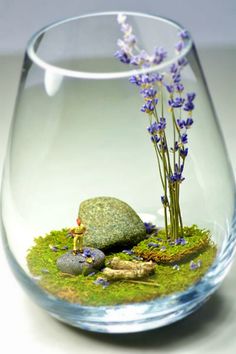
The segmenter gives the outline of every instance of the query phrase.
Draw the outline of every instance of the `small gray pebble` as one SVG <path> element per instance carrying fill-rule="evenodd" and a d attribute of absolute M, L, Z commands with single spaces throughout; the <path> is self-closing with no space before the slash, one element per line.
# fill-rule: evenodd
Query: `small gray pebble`
<path fill-rule="evenodd" d="M 92 263 L 86 262 L 86 257 L 82 255 L 84 254 L 79 253 L 76 255 L 73 254 L 73 250 L 66 253 L 57 259 L 57 266 L 60 271 L 74 275 L 82 274 L 87 275 L 101 269 L 104 265 L 105 257 L 105 255 L 101 250 L 93 248 L 86 248 L 91 250 L 93 258 L 93 262 Z"/>

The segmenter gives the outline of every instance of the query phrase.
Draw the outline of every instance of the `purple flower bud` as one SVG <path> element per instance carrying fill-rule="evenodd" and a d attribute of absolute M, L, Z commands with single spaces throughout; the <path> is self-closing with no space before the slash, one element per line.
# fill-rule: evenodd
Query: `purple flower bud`
<path fill-rule="evenodd" d="M 180 83 L 181 79 L 181 77 L 180 73 L 177 73 L 173 75 L 172 78 L 174 83 L 176 84 Z"/>
<path fill-rule="evenodd" d="M 154 103 L 154 100 L 148 100 L 141 108 L 140 110 L 143 112 L 148 113 L 152 113 L 154 111 L 155 107 L 156 100 Z"/>
<path fill-rule="evenodd" d="M 134 75 L 130 77 L 129 80 L 130 83 L 135 84 L 138 86 L 142 85 L 141 84 L 141 81 L 139 77 L 140 76 L 136 76 Z"/>
<path fill-rule="evenodd" d="M 172 64 L 170 68 L 170 72 L 173 74 L 176 74 L 178 70 L 178 66 L 174 63 L 175 64 Z"/>
<path fill-rule="evenodd" d="M 119 50 L 115 53 L 115 57 L 121 61 L 121 62 L 126 64 L 130 64 L 130 58 L 127 53 L 126 54 L 123 50 Z"/>
<path fill-rule="evenodd" d="M 193 120 L 190 116 L 189 119 L 188 117 L 185 123 L 185 125 L 186 129 L 188 129 L 192 126 L 193 122 Z"/>
<path fill-rule="evenodd" d="M 189 32 L 185 29 L 181 30 L 179 33 L 179 37 L 183 39 L 183 40 L 191 38 L 190 37 Z"/>
<path fill-rule="evenodd" d="M 175 99 L 173 98 L 168 101 L 169 105 L 173 108 L 178 108 L 182 107 L 183 103 L 184 103 L 184 99 L 180 97 L 176 97 Z"/>
<path fill-rule="evenodd" d="M 135 253 L 131 250 L 126 250 L 126 249 L 121 252 L 128 255 L 132 255 Z"/>
<path fill-rule="evenodd" d="M 101 277 L 100 277 L 96 279 L 93 283 L 97 285 L 102 285 L 104 289 L 105 288 L 108 286 L 109 286 L 109 282 Z"/>
<path fill-rule="evenodd" d="M 151 88 L 144 89 L 139 92 L 146 98 L 155 98 L 155 97 L 157 93 L 157 89 L 156 91 L 153 87 L 149 87 Z"/>
<path fill-rule="evenodd" d="M 164 152 L 168 151 L 167 150 L 167 145 L 161 138 L 160 141 L 161 141 L 159 145 L 159 149 Z"/>
<path fill-rule="evenodd" d="M 187 65 L 188 63 L 187 59 L 184 57 L 182 59 L 181 57 L 178 61 L 178 65 L 181 67 L 183 67 Z"/>
<path fill-rule="evenodd" d="M 154 231 L 156 230 L 156 226 L 153 224 L 149 222 L 149 223 L 144 222 L 144 225 L 146 229 L 146 233 L 149 234 L 150 234 Z"/>
<path fill-rule="evenodd" d="M 180 266 L 176 264 L 173 266 L 174 271 L 175 270 L 180 270 Z"/>
<path fill-rule="evenodd" d="M 159 47 L 161 48 L 156 48 L 154 53 L 154 57 L 152 62 L 157 65 L 161 63 L 166 58 L 167 54 L 166 50 L 163 49 L 165 48 Z"/>
<path fill-rule="evenodd" d="M 184 86 L 180 83 L 179 82 L 176 86 L 176 90 L 179 92 L 182 92 L 184 90 Z"/>
<path fill-rule="evenodd" d="M 193 111 L 194 107 L 195 107 L 193 103 L 191 101 L 187 101 L 184 105 L 183 109 L 186 111 L 191 111 L 189 112 Z"/>
<path fill-rule="evenodd" d="M 175 46 L 175 47 L 178 52 L 181 52 L 183 50 L 184 46 L 184 42 L 183 41 L 179 41 Z"/>
<path fill-rule="evenodd" d="M 90 249 L 86 248 L 82 251 L 84 252 L 81 254 L 85 257 L 91 257 L 92 255 L 92 253 Z"/>
<path fill-rule="evenodd" d="M 162 246 L 160 249 L 160 251 L 165 251 L 166 250 L 166 246 Z"/>
<path fill-rule="evenodd" d="M 169 93 L 173 93 L 174 91 L 174 85 L 165 85 L 166 88 Z"/>
<path fill-rule="evenodd" d="M 154 136 L 151 136 L 151 141 L 156 144 L 159 143 L 160 139 L 160 137 L 156 135 L 152 135 Z"/>
<path fill-rule="evenodd" d="M 180 129 L 183 129 L 185 126 L 185 121 L 181 119 L 177 119 L 177 124 Z"/>
<path fill-rule="evenodd" d="M 161 201 L 164 206 L 167 206 L 168 204 L 168 200 L 166 196 L 161 196 Z"/>
<path fill-rule="evenodd" d="M 153 75 L 155 80 L 155 81 L 159 81 L 159 82 L 163 81 L 164 75 L 158 73 Z"/>
<path fill-rule="evenodd" d="M 159 244 L 153 242 L 149 242 L 151 243 L 148 243 L 148 247 L 150 247 L 151 249 L 151 247 L 155 248 L 159 247 Z"/>
<path fill-rule="evenodd" d="M 184 144 L 188 143 L 188 137 L 186 133 L 184 133 L 183 135 L 182 133 L 181 140 L 182 144 Z"/>
<path fill-rule="evenodd" d="M 191 102 L 195 99 L 196 95 L 196 93 L 192 92 L 191 93 L 187 93 L 187 101 Z"/>
<path fill-rule="evenodd" d="M 181 148 L 180 151 L 180 155 L 184 160 L 188 154 L 188 148 Z"/>
<path fill-rule="evenodd" d="M 190 264 L 190 269 L 193 270 L 197 270 L 195 269 L 199 268 L 198 264 L 193 261 L 191 261 Z"/>

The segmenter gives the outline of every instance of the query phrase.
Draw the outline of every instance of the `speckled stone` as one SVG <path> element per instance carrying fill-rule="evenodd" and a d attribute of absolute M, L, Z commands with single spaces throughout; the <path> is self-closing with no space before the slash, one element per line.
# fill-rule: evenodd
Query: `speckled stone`
<path fill-rule="evenodd" d="M 104 265 L 105 258 L 105 254 L 100 250 L 92 248 L 86 248 L 86 249 L 91 251 L 91 253 L 93 261 L 92 263 L 88 262 L 87 263 L 88 258 L 86 258 L 83 254 L 79 253 L 75 256 L 72 251 L 70 251 L 66 253 L 59 258 L 57 260 L 57 266 L 59 270 L 65 273 L 67 273 L 75 275 L 82 274 L 87 275 L 101 269 Z"/>
<path fill-rule="evenodd" d="M 145 238 L 146 234 L 146 230 L 143 222 L 134 210 L 126 203 L 118 199 L 110 197 L 98 197 L 83 201 L 80 205 L 79 216 L 86 227 L 86 232 L 84 236 L 84 243 L 86 246 L 98 248 L 104 250 L 116 247 L 120 248 L 121 247 L 131 246 L 136 244 Z"/>

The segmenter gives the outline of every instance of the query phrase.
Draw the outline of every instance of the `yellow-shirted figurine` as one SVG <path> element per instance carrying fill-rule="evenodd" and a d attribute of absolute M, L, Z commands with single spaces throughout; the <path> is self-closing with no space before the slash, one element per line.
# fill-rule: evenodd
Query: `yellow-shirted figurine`
<path fill-rule="evenodd" d="M 75 255 L 79 253 L 77 252 L 83 252 L 83 240 L 84 234 L 86 230 L 85 226 L 82 223 L 80 218 L 76 218 L 78 219 L 76 221 L 78 226 L 69 229 L 69 235 L 73 237 L 73 254 Z"/>

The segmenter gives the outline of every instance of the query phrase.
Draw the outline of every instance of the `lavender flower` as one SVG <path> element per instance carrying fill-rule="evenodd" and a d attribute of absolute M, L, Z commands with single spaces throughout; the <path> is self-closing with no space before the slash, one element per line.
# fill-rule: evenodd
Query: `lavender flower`
<path fill-rule="evenodd" d="M 186 29 L 184 29 L 179 32 L 179 37 L 183 39 L 184 40 L 189 39 L 190 38 L 189 33 Z"/>
<path fill-rule="evenodd" d="M 166 127 L 166 119 L 163 117 L 161 117 L 159 123 L 155 122 L 150 125 L 147 129 L 148 131 L 151 135 L 155 135 L 157 134 L 162 135 L 162 134 Z"/>
<path fill-rule="evenodd" d="M 176 264 L 173 266 L 174 271 L 175 270 L 180 270 L 180 266 Z"/>
<path fill-rule="evenodd" d="M 140 110 L 142 110 L 140 111 L 146 113 L 150 114 L 154 111 L 155 107 L 156 103 L 157 105 L 158 99 L 154 99 L 156 100 L 149 100 L 142 106 Z"/>
<path fill-rule="evenodd" d="M 176 45 L 175 47 L 177 51 L 177 52 L 181 52 L 183 50 L 184 46 L 184 45 L 183 41 L 179 41 Z"/>
<path fill-rule="evenodd" d="M 169 105 L 173 108 L 178 108 L 182 107 L 183 103 L 184 103 L 184 99 L 180 97 L 178 97 L 174 98 L 176 99 L 172 98 L 168 101 Z"/>
<path fill-rule="evenodd" d="M 194 107 L 195 107 L 193 103 L 188 101 L 187 101 L 184 106 L 184 110 L 187 111 L 191 111 L 189 112 L 193 111 Z"/>
<path fill-rule="evenodd" d="M 176 85 L 176 91 L 180 93 L 184 91 L 184 87 L 183 84 L 179 83 Z"/>
<path fill-rule="evenodd" d="M 121 62 L 125 64 L 129 64 L 131 60 L 128 54 L 123 50 L 119 50 L 115 53 L 115 57 L 121 61 Z"/>
<path fill-rule="evenodd" d="M 167 53 L 165 49 L 161 47 L 160 48 L 156 48 L 154 53 L 154 57 L 153 58 L 152 63 L 158 65 L 156 64 L 160 64 L 167 56 Z"/>
<path fill-rule="evenodd" d="M 179 164 L 175 164 L 175 170 L 174 174 L 170 175 L 170 182 L 173 183 L 181 183 L 184 179 L 183 175 L 182 177 L 183 168 L 183 164 L 179 166 L 177 165 Z"/>
<path fill-rule="evenodd" d="M 192 260 L 190 263 L 190 268 L 191 270 L 195 270 L 201 267 L 202 265 L 202 261 L 200 260 L 199 259 L 197 263 L 196 263 Z"/>
<path fill-rule="evenodd" d="M 187 93 L 187 96 L 186 101 L 184 106 L 184 110 L 186 111 L 190 111 L 190 112 L 194 109 L 194 105 L 193 102 L 196 96 L 196 94 L 194 93 Z"/>
<path fill-rule="evenodd" d="M 180 69 L 187 65 L 188 63 L 187 59 L 184 57 L 179 59 L 178 60 L 178 64 L 180 68 Z"/>
<path fill-rule="evenodd" d="M 129 249 L 126 250 L 126 249 L 122 251 L 122 253 L 129 255 L 133 255 L 135 253 L 131 250 L 127 250 Z"/>
<path fill-rule="evenodd" d="M 179 72 L 175 74 L 172 76 L 172 78 L 174 83 L 177 84 L 181 82 L 181 76 Z"/>
<path fill-rule="evenodd" d="M 131 59 L 130 63 L 136 66 L 141 66 L 145 64 L 148 68 L 151 64 L 150 59 L 146 51 L 142 50 L 138 55 L 134 55 Z"/>
<path fill-rule="evenodd" d="M 146 229 L 146 233 L 149 234 L 154 233 L 152 232 L 157 230 L 155 225 L 149 222 L 147 223 L 148 222 L 144 222 L 144 225 Z"/>
<path fill-rule="evenodd" d="M 181 156 L 184 160 L 187 156 L 188 154 L 188 148 L 183 148 L 185 147 L 182 148 L 178 151 L 180 151 L 180 158 Z"/>
<path fill-rule="evenodd" d="M 177 73 L 178 69 L 178 67 L 176 63 L 173 63 L 170 67 L 170 73 L 175 74 Z"/>
<path fill-rule="evenodd" d="M 180 129 L 183 129 L 185 126 L 185 121 L 182 119 L 177 119 L 177 124 Z"/>
<path fill-rule="evenodd" d="M 175 141 L 173 149 L 172 147 L 171 150 L 173 152 L 175 152 L 179 150 L 179 145 L 177 141 Z"/>
<path fill-rule="evenodd" d="M 188 150 L 185 146 L 188 142 L 188 136 L 186 132 L 193 125 L 192 112 L 194 105 L 195 93 L 189 93 L 183 95 L 185 88 L 182 82 L 182 70 L 187 63 L 186 57 L 178 57 L 185 47 L 185 42 L 189 37 L 187 30 L 181 30 L 178 35 L 178 41 L 175 47 L 177 53 L 176 62 L 171 65 L 168 72 L 163 74 L 157 73 L 150 73 L 134 75 L 130 77 L 129 82 L 139 87 L 139 91 L 144 101 L 140 110 L 144 113 L 148 114 L 150 124 L 147 129 L 154 147 L 158 162 L 164 192 L 161 198 L 165 213 L 165 226 L 166 236 L 168 240 L 168 219 L 173 221 L 173 223 L 179 227 L 172 228 L 173 236 L 182 246 L 185 241 L 183 238 L 179 237 L 181 215 L 178 196 L 171 192 L 184 180 L 183 173 L 185 159 L 188 154 Z M 139 48 L 132 28 L 127 22 L 127 16 L 120 14 L 117 19 L 124 37 L 117 42 L 119 49 L 115 56 L 125 64 L 134 66 L 143 69 L 155 66 L 165 61 L 167 54 L 166 50 L 161 47 L 156 47 L 152 54 Z M 172 146 L 168 147 L 169 139 L 166 135 L 170 131 L 167 128 L 169 118 L 173 125 L 171 131 L 173 130 L 173 142 Z M 163 93 L 163 87 L 168 91 L 168 100 Z M 181 117 L 177 119 L 176 112 L 180 113 Z M 169 155 L 170 151 L 174 155 L 172 160 Z M 171 111 L 170 115 L 166 112 Z M 174 163 L 178 160 L 178 164 Z M 188 115 L 184 112 L 189 112 Z"/>
<path fill-rule="evenodd" d="M 186 133 L 184 133 L 183 135 L 182 133 L 181 140 L 182 145 L 183 144 L 187 144 L 188 142 L 188 137 Z"/>
<path fill-rule="evenodd" d="M 108 281 L 101 277 L 98 277 L 93 283 L 97 285 L 101 285 L 103 288 L 107 288 L 105 287 L 109 286 L 110 283 Z"/>
<path fill-rule="evenodd" d="M 152 248 L 151 247 L 155 248 L 159 247 L 159 244 L 153 242 L 149 242 L 148 245 L 148 247 Z"/>
<path fill-rule="evenodd" d="M 180 237 L 175 240 L 175 245 L 181 245 L 182 246 L 186 244 L 187 243 L 185 239 L 183 238 L 185 237 Z"/>
<path fill-rule="evenodd" d="M 149 87 L 149 88 L 142 89 L 140 92 L 143 96 L 145 98 L 151 99 L 155 99 L 156 98 L 157 90 L 156 91 L 153 87 Z"/>
<path fill-rule="evenodd" d="M 193 120 L 190 116 L 189 119 L 188 117 L 185 123 L 185 125 L 186 129 L 188 129 L 192 126 L 193 122 Z"/>
<path fill-rule="evenodd" d="M 172 94 L 174 91 L 174 85 L 165 85 L 166 88 L 169 93 Z"/>
<path fill-rule="evenodd" d="M 166 251 L 166 246 L 162 246 L 160 249 L 160 251 Z"/>
<path fill-rule="evenodd" d="M 130 77 L 129 80 L 130 83 L 135 84 L 138 86 L 139 86 L 143 83 L 142 82 L 140 78 L 140 76 L 136 76 L 134 75 Z"/>
<path fill-rule="evenodd" d="M 167 152 L 168 150 L 168 148 L 166 142 L 162 139 L 160 139 L 160 141 L 159 148 L 161 152 Z"/>
<path fill-rule="evenodd" d="M 86 248 L 82 251 L 84 252 L 81 254 L 85 257 L 91 257 L 92 255 L 92 253 L 90 249 Z"/>
<path fill-rule="evenodd" d="M 161 139 L 159 136 L 155 135 L 151 136 L 151 141 L 155 144 L 159 143 Z"/>
<path fill-rule="evenodd" d="M 161 196 L 161 201 L 164 206 L 168 206 L 169 205 L 168 198 L 165 196 Z"/>

